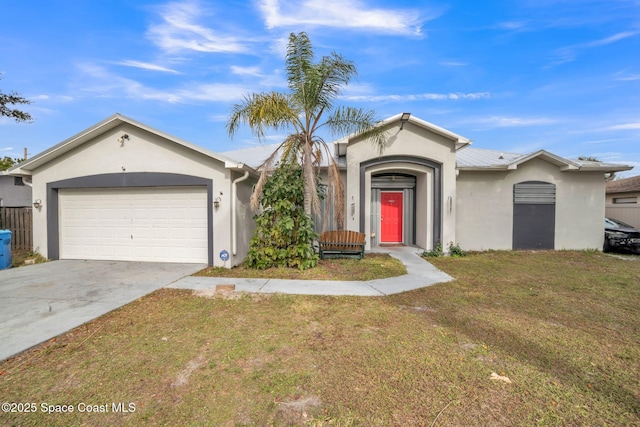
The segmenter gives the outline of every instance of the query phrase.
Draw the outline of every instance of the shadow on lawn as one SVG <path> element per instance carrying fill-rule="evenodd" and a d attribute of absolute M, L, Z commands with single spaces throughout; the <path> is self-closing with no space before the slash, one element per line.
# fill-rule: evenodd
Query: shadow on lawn
<path fill-rule="evenodd" d="M 496 349 L 500 350 L 503 355 L 510 355 L 518 360 L 532 365 L 560 379 L 564 382 L 584 390 L 585 394 L 597 392 L 607 401 L 626 407 L 628 411 L 640 417 L 640 404 L 631 390 L 623 383 L 617 383 L 614 378 L 607 377 L 605 373 L 593 375 L 586 378 L 588 374 L 584 367 L 570 359 L 551 346 L 543 346 L 531 341 L 522 339 L 522 337 L 504 328 L 488 328 L 480 321 L 468 318 L 435 316 L 441 324 L 469 338 L 474 342 L 483 342 Z"/>

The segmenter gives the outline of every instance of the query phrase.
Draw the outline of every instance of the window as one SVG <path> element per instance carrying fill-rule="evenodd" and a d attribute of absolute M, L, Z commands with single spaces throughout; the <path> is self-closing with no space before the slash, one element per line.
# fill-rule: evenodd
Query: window
<path fill-rule="evenodd" d="M 14 177 L 14 185 L 19 186 L 24 186 L 24 182 L 22 177 Z"/>
<path fill-rule="evenodd" d="M 616 204 L 633 204 L 637 203 L 637 197 L 622 197 L 620 198 L 613 198 L 613 203 Z"/>

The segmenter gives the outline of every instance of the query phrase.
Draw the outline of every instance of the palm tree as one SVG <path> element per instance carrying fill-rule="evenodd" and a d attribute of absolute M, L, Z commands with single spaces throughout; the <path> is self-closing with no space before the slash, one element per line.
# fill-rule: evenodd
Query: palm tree
<path fill-rule="evenodd" d="M 374 111 L 335 105 L 340 93 L 357 74 L 356 65 L 334 52 L 329 56 L 323 56 L 319 62 L 313 62 L 314 55 L 311 43 L 306 33 L 290 33 L 286 57 L 286 66 L 289 91 L 285 93 L 277 92 L 267 92 L 245 95 L 243 102 L 234 105 L 226 126 L 229 136 L 233 137 L 241 124 L 248 124 L 252 132 L 262 142 L 266 130 L 284 130 L 290 133 L 262 165 L 261 175 L 251 199 L 252 208 L 257 209 L 264 184 L 277 160 L 299 162 L 302 168 L 305 186 L 304 209 L 307 215 L 320 212 L 320 203 L 317 188 L 317 172 L 325 155 L 328 160 L 328 197 L 334 199 L 337 224 L 342 226 L 344 217 L 344 188 L 337 165 L 329 147 L 319 133 L 324 127 L 333 135 L 357 134 L 372 141 L 381 152 L 386 144 L 387 135 L 377 124 Z"/>

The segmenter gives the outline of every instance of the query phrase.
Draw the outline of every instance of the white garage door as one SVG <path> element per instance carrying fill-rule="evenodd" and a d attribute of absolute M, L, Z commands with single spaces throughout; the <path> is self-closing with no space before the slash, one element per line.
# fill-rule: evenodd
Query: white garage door
<path fill-rule="evenodd" d="M 59 217 L 60 259 L 116 260 L 203 263 L 208 263 L 207 226 L 207 189 L 200 187 L 147 187 L 140 188 L 88 189 L 60 189 L 59 194 Z"/>

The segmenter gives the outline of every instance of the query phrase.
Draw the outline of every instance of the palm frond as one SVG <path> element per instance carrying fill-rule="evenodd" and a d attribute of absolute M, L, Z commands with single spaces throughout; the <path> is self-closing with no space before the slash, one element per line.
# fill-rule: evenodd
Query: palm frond
<path fill-rule="evenodd" d="M 233 137 L 241 124 L 248 124 L 253 134 L 257 136 L 260 140 L 264 139 L 266 130 L 296 129 L 299 125 L 299 117 L 298 113 L 292 106 L 290 97 L 284 94 L 277 92 L 265 92 L 255 94 L 245 95 L 242 103 L 233 105 L 231 115 L 227 122 L 226 126 L 228 134 Z"/>
<path fill-rule="evenodd" d="M 312 46 L 308 36 L 304 31 L 297 34 L 290 33 L 285 62 L 287 71 L 289 87 L 293 93 L 301 91 L 307 78 L 307 73 L 309 69 L 313 64 L 314 54 Z"/>
<path fill-rule="evenodd" d="M 381 121 L 377 119 L 374 111 L 350 107 L 342 107 L 335 109 L 324 125 L 328 126 L 332 134 L 337 135 L 351 135 L 360 137 L 371 142 L 381 154 L 386 147 L 388 138 L 387 132 L 379 125 Z"/>

